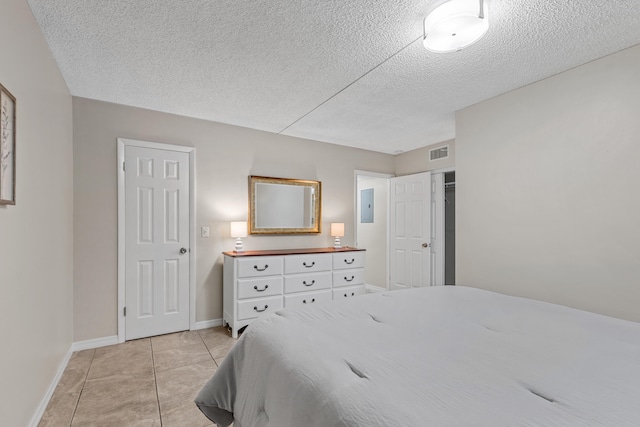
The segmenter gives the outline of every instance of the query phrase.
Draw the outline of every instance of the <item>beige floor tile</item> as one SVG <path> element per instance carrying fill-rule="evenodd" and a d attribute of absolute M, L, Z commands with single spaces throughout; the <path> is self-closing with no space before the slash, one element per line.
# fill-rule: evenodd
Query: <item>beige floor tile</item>
<path fill-rule="evenodd" d="M 80 392 L 86 379 L 93 357 L 95 350 L 87 350 L 73 353 L 58 383 L 56 391 L 65 392 Z"/>
<path fill-rule="evenodd" d="M 191 365 L 213 359 L 212 358 L 203 342 L 198 343 L 200 344 L 194 344 L 158 351 L 153 353 L 153 358 L 155 371 L 159 372 L 183 366 Z"/>
<path fill-rule="evenodd" d="M 147 338 L 128 341 L 124 343 L 98 348 L 95 351 L 94 359 L 116 354 L 123 355 L 130 355 L 132 354 L 151 351 L 150 338 Z"/>
<path fill-rule="evenodd" d="M 211 421 L 201 412 L 195 404 L 190 394 L 174 396 L 174 398 L 160 403 L 162 423 L 162 427 L 203 427 L 212 425 Z"/>
<path fill-rule="evenodd" d="M 79 393 L 81 391 L 86 379 L 89 368 L 88 366 L 85 368 L 79 368 L 67 367 L 63 373 L 61 377 L 56 390 L 67 393 L 71 392 L 75 392 Z"/>
<path fill-rule="evenodd" d="M 173 399 L 178 395 L 182 396 L 187 395 L 187 400 L 192 401 L 203 386 L 213 374 L 217 368 L 213 360 L 208 361 L 158 372 L 156 374 L 157 387 L 158 397 L 161 403 Z"/>
<path fill-rule="evenodd" d="M 176 333 L 153 337 L 151 338 L 152 350 L 155 352 L 180 347 L 202 343 L 202 340 L 197 331 L 185 331 Z"/>
<path fill-rule="evenodd" d="M 80 397 L 72 424 L 73 426 L 94 425 L 135 426 L 160 426 L 159 412 L 154 375 L 152 374 L 134 376 L 124 379 L 107 379 L 87 381 Z"/>
<path fill-rule="evenodd" d="M 87 421 L 73 422 L 71 427 L 162 427 L 160 419 L 136 419 L 134 418 L 125 420 L 122 418 L 96 418 L 96 419 Z"/>
<path fill-rule="evenodd" d="M 38 426 L 39 427 L 55 427 L 70 426 L 80 395 L 80 390 L 73 392 L 63 392 L 58 389 L 56 389 L 48 405 Z"/>
<path fill-rule="evenodd" d="M 210 346 L 220 363 L 228 350 L 235 342 L 224 328 L 213 328 L 203 332 L 202 336 L 197 331 L 180 333 L 132 341 L 102 348 L 77 352 L 72 355 L 38 427 L 86 427 L 110 427 L 114 426 L 149 427 L 179 426 L 184 427 L 211 427 L 215 426 L 196 408 L 193 400 L 204 384 L 213 374 L 217 368 L 209 349 L 204 343 L 203 337 L 207 337 Z"/>
<path fill-rule="evenodd" d="M 111 352 L 100 356 L 96 355 L 92 363 L 87 377 L 87 381 L 102 379 L 124 379 L 128 377 L 153 373 L 153 359 L 150 351 L 142 352 Z"/>
<path fill-rule="evenodd" d="M 209 350 L 211 354 L 214 359 L 220 358 L 224 358 L 229 352 L 233 346 L 235 344 L 233 343 L 229 343 L 225 344 L 222 344 L 210 347 Z"/>
<path fill-rule="evenodd" d="M 223 357 L 216 357 L 214 360 L 217 366 L 219 367 L 222 363 L 226 356 L 221 356 Z"/>
<path fill-rule="evenodd" d="M 74 352 L 70 358 L 69 363 L 68 361 L 67 367 L 78 369 L 88 369 L 90 365 L 95 353 L 95 349 L 88 349 L 90 350 L 85 350 Z"/>
<path fill-rule="evenodd" d="M 231 337 L 231 333 L 226 327 L 222 326 L 217 326 L 219 327 L 215 327 L 203 329 L 196 331 L 202 336 L 203 340 L 206 337 L 217 336 L 226 338 L 234 341 L 238 340 Z"/>
<path fill-rule="evenodd" d="M 228 353 L 231 348 L 238 340 L 232 338 L 226 328 L 222 327 L 217 327 L 215 328 L 211 328 L 198 331 L 211 354 L 213 358 L 224 357 Z"/>
<path fill-rule="evenodd" d="M 197 427 L 212 426 L 211 421 L 206 418 L 197 407 L 194 402 L 195 397 L 202 387 L 216 371 L 216 363 L 210 358 L 208 360 L 195 364 L 183 366 L 168 370 L 162 371 L 156 373 L 157 388 L 163 427 Z"/>

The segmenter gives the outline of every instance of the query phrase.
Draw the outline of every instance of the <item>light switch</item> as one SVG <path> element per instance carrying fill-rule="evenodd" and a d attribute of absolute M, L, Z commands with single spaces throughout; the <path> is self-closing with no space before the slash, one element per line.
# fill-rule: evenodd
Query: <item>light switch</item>
<path fill-rule="evenodd" d="M 209 238 L 210 232 L 209 227 L 207 226 L 202 226 L 201 229 L 201 237 L 204 238 Z"/>

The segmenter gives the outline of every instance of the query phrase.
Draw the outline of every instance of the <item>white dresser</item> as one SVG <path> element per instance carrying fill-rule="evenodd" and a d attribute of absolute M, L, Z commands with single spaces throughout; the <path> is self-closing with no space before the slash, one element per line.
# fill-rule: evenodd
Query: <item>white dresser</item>
<path fill-rule="evenodd" d="M 223 287 L 223 324 L 230 326 L 233 338 L 237 338 L 238 330 L 247 325 L 260 316 L 283 308 L 300 307 L 332 300 L 351 297 L 365 293 L 364 274 L 365 250 L 353 248 L 315 248 L 309 249 L 250 251 L 241 253 L 224 252 Z"/>

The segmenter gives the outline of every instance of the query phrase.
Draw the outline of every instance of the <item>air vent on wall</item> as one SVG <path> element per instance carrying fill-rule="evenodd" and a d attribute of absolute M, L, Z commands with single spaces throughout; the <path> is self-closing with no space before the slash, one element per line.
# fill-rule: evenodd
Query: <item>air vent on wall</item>
<path fill-rule="evenodd" d="M 429 150 L 429 161 L 439 160 L 441 159 L 448 158 L 449 152 L 449 145 L 445 145 L 440 147 Z"/>

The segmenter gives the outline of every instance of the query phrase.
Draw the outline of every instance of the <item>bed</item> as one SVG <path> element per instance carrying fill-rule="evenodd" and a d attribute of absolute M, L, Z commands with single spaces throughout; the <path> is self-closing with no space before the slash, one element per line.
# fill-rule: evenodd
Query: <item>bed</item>
<path fill-rule="evenodd" d="M 445 286 L 368 294 L 356 298 L 298 310 L 283 310 L 250 325 L 196 398 L 196 403 L 203 413 L 220 426 L 248 427 L 457 426 L 640 426 L 640 324 L 542 302 L 459 286 Z"/>

